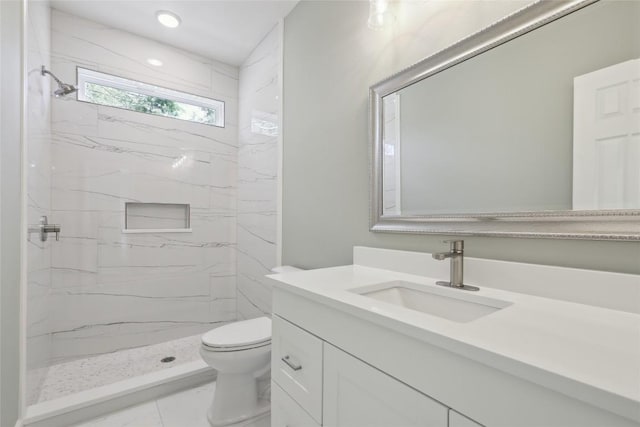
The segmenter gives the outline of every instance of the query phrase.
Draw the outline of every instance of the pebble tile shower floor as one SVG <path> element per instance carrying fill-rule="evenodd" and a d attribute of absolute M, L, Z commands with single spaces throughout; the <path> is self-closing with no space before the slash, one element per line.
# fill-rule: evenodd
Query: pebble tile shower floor
<path fill-rule="evenodd" d="M 129 349 L 54 365 L 49 368 L 36 402 L 31 403 L 39 403 L 59 398 L 101 386 L 168 368 L 184 363 L 198 360 L 201 334 L 152 345 Z M 167 357 L 175 357 L 174 361 L 167 363 L 160 361 Z"/>

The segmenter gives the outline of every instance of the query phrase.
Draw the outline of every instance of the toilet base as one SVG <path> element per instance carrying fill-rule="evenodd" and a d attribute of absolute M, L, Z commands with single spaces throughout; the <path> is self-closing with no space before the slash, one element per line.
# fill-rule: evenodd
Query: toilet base
<path fill-rule="evenodd" d="M 231 374 L 219 372 L 216 384 L 216 388 L 212 404 L 207 412 L 207 418 L 212 427 L 225 427 L 238 426 L 248 421 L 262 416 L 270 411 L 270 401 L 258 398 L 256 378 L 251 374 Z"/>
<path fill-rule="evenodd" d="M 207 413 L 207 418 L 211 427 L 240 427 L 245 426 L 254 420 L 267 416 L 270 412 L 270 401 L 260 399 L 258 402 L 258 407 L 253 415 L 246 415 L 231 419 L 221 420 L 213 418 L 211 407 Z"/>

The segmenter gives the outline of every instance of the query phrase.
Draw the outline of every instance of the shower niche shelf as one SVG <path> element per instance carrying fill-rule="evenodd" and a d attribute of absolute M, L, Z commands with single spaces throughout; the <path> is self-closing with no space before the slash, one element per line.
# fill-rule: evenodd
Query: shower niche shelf
<path fill-rule="evenodd" d="M 188 233 L 192 232 L 190 221 L 190 204 L 126 202 L 125 205 L 125 225 L 122 231 L 125 234 L 152 233 Z"/>

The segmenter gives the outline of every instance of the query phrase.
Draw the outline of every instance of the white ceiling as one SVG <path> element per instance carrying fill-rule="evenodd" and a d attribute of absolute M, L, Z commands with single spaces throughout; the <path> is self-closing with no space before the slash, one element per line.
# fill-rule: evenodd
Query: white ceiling
<path fill-rule="evenodd" d="M 69 13 L 171 45 L 210 58 L 234 65 L 240 65 L 249 55 L 254 48 L 275 25 L 293 9 L 298 0 L 132 0 L 51 0 L 52 7 Z M 173 30 L 159 24 L 154 14 L 159 10 L 169 10 L 181 17 L 182 24 Z"/>

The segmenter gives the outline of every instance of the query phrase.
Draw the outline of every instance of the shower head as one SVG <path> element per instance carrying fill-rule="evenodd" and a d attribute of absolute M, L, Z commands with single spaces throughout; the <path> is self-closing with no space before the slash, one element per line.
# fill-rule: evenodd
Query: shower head
<path fill-rule="evenodd" d="M 41 75 L 43 76 L 47 74 L 51 76 L 55 80 L 59 87 L 54 92 L 55 97 L 59 98 L 75 92 L 78 90 L 74 85 L 64 83 L 60 80 L 52 73 L 50 71 L 46 70 L 44 64 L 41 68 Z"/>
<path fill-rule="evenodd" d="M 76 87 L 72 85 L 64 83 L 60 84 L 58 89 L 54 91 L 54 96 L 59 97 L 67 95 L 73 93 L 77 91 Z"/>

